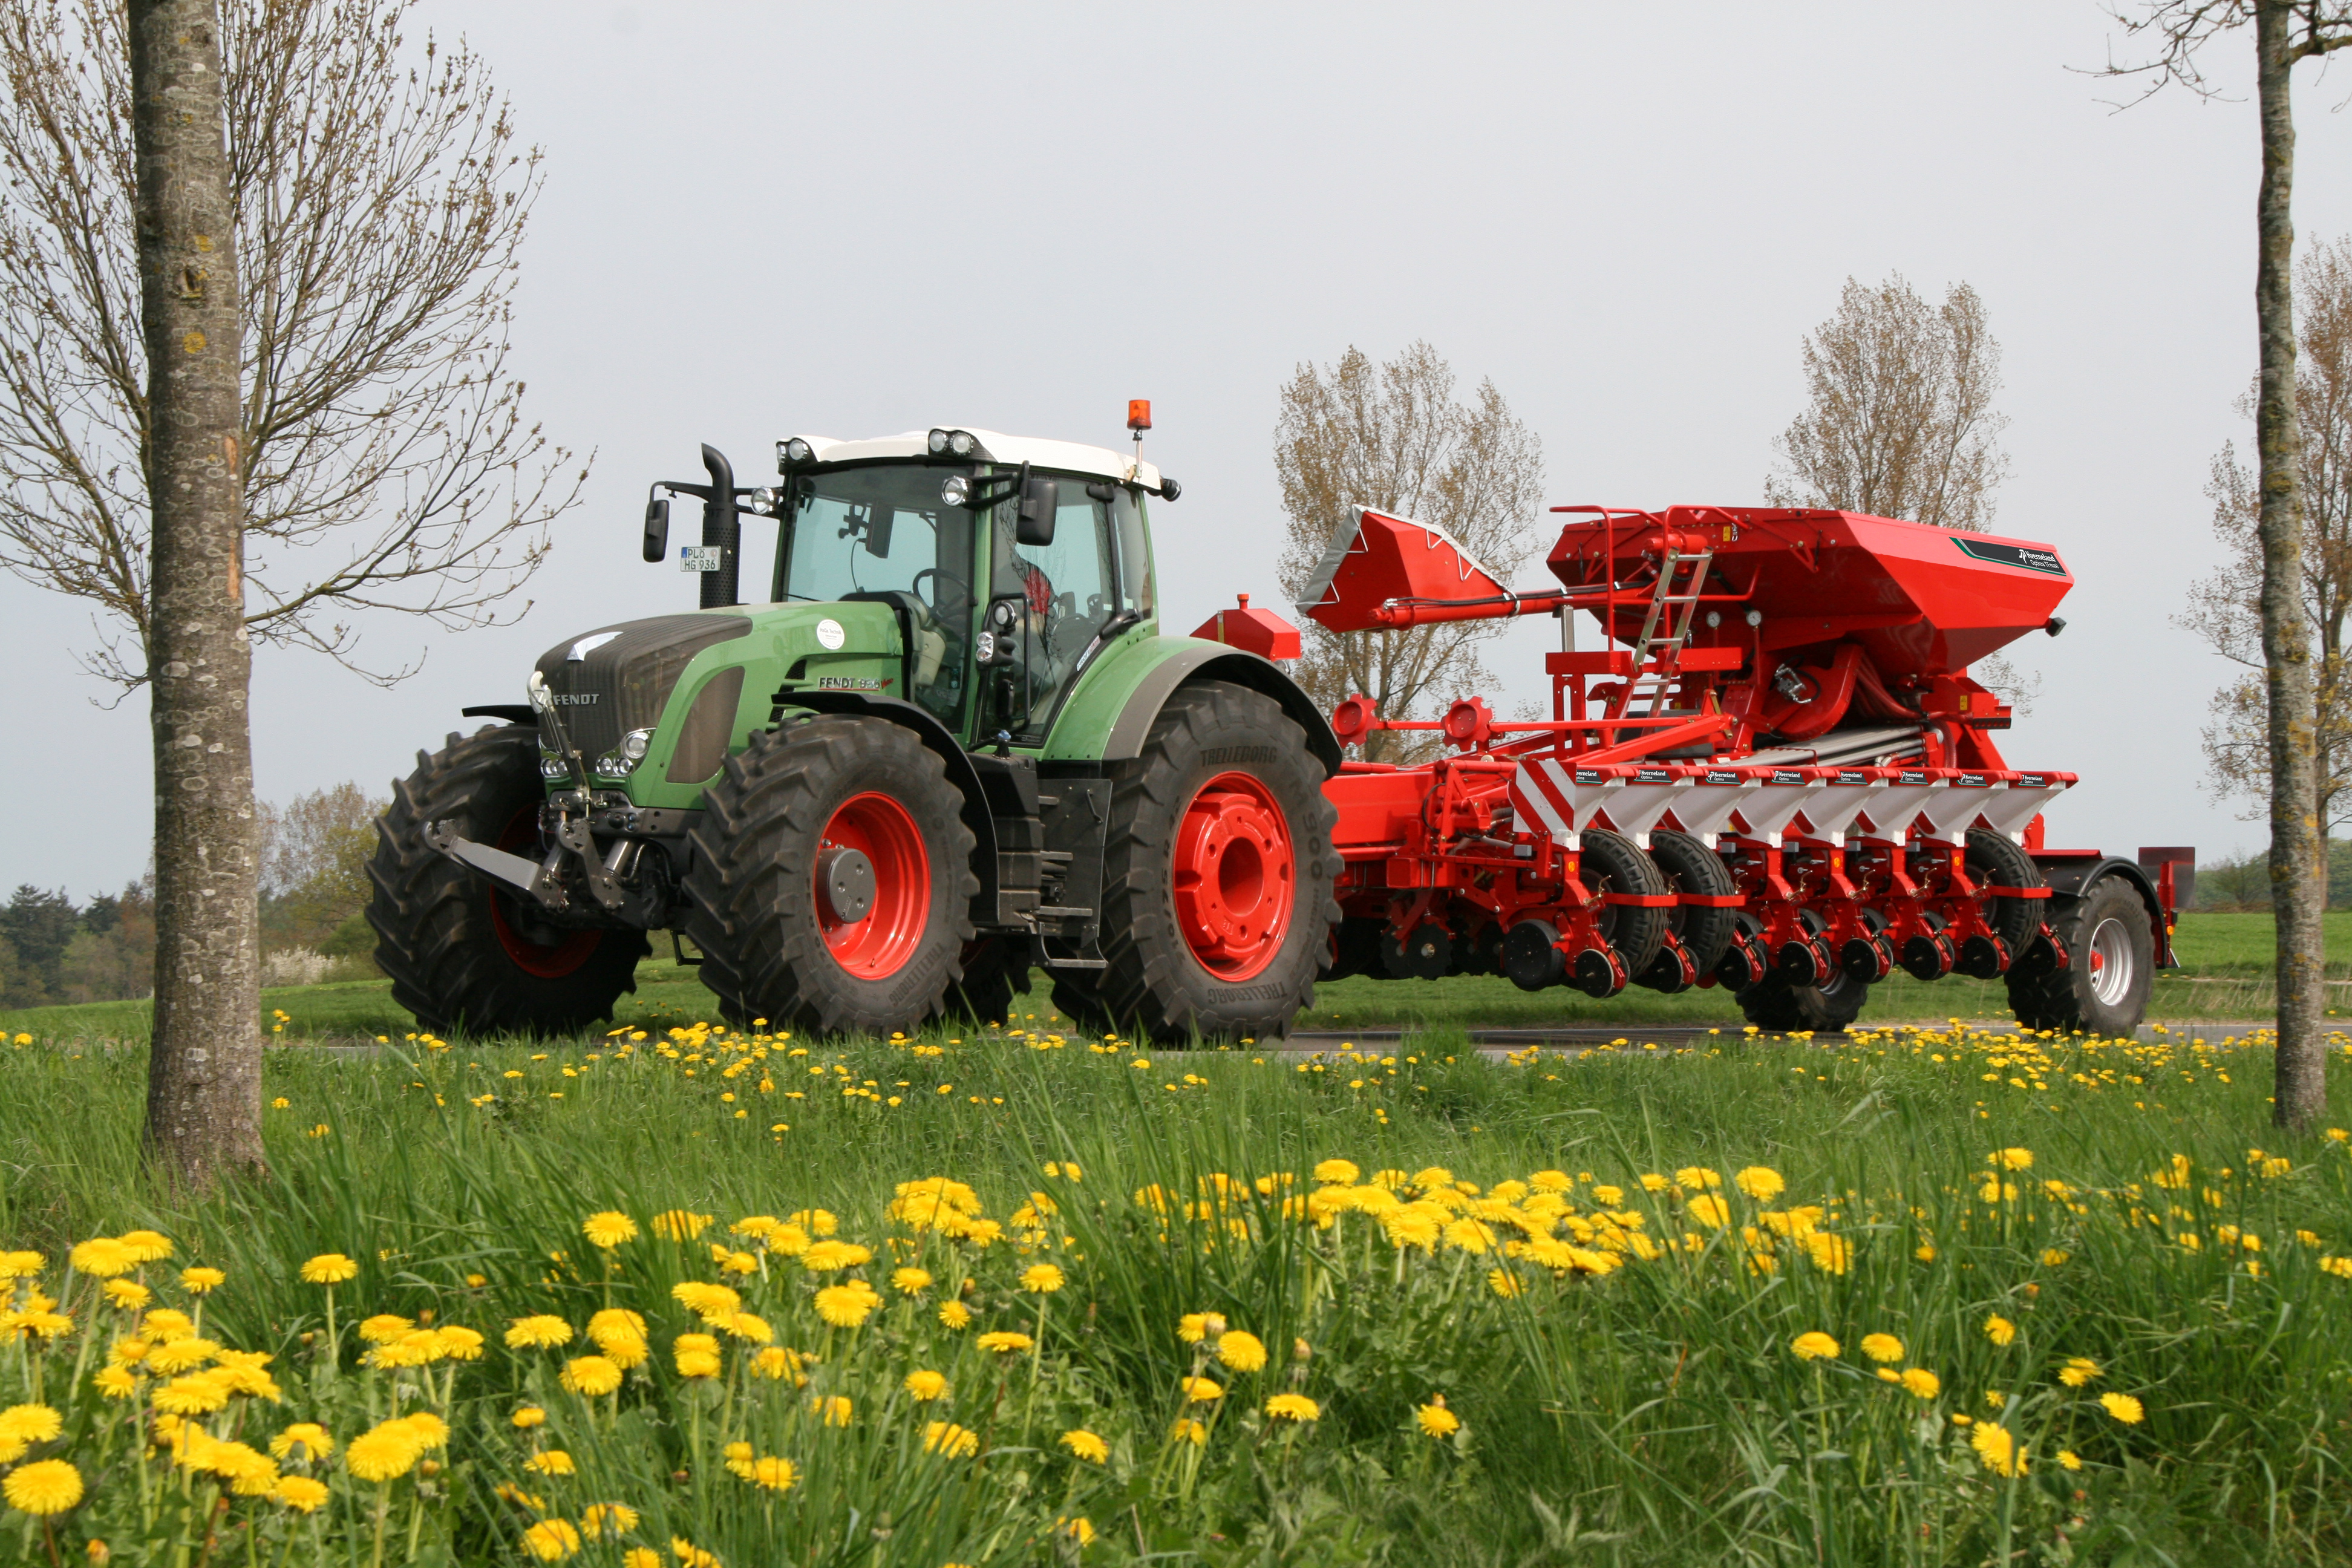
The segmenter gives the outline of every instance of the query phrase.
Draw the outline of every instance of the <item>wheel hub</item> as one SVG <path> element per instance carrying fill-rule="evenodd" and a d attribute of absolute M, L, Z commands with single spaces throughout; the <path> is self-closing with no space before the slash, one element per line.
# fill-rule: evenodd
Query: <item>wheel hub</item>
<path fill-rule="evenodd" d="M 1266 786 L 1251 775 L 1231 772 L 1209 780 L 1196 794 L 1177 826 L 1171 858 L 1171 889 L 1179 927 L 1196 960 L 1220 979 L 1237 982 L 1259 972 L 1273 961 L 1288 931 L 1296 894 L 1296 867 L 1286 819 Z"/>
<path fill-rule="evenodd" d="M 2134 958 L 2129 933 L 2122 921 L 2112 917 L 2101 921 L 2093 931 L 2088 944 L 2090 989 L 2102 1005 L 2118 1006 L 2130 991 L 2134 978 Z"/>
<path fill-rule="evenodd" d="M 862 921 L 871 912 L 875 897 L 875 875 L 872 861 L 858 849 L 844 846 L 827 849 L 821 858 L 818 879 L 827 907 L 836 921 L 846 922 Z"/>
<path fill-rule="evenodd" d="M 835 810 L 820 837 L 813 871 L 814 912 L 826 946 L 844 969 L 860 979 L 879 979 L 897 972 L 917 952 L 928 921 L 931 895 L 929 857 L 913 817 L 900 802 L 877 791 L 851 796 Z"/>

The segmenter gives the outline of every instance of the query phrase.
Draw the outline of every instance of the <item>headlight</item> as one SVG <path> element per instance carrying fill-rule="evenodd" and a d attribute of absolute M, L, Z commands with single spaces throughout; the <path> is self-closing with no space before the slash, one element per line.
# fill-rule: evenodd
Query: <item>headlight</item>
<path fill-rule="evenodd" d="M 642 760 L 646 753 L 654 730 L 649 728 L 632 730 L 623 737 L 618 749 L 620 754 L 632 763 Z"/>
<path fill-rule="evenodd" d="M 814 455 L 812 445 L 804 438 L 793 437 L 777 443 L 779 467 L 805 463 L 811 460 Z"/>
<path fill-rule="evenodd" d="M 569 773 L 568 765 L 562 757 L 542 755 L 540 765 L 543 779 L 553 780 L 567 777 Z"/>
<path fill-rule="evenodd" d="M 948 450 L 955 456 L 969 457 L 976 451 L 978 445 L 976 438 L 968 432 L 957 430 L 949 433 L 947 440 Z"/>
<path fill-rule="evenodd" d="M 593 771 L 600 779 L 615 780 L 626 779 L 646 754 L 654 730 L 647 728 L 628 731 L 614 749 L 598 757 L 592 765 Z"/>
<path fill-rule="evenodd" d="M 929 431 L 928 440 L 928 449 L 934 455 L 942 453 L 947 449 L 948 433 L 945 429 L 934 428 Z"/>
<path fill-rule="evenodd" d="M 950 476 L 942 484 L 940 494 L 943 502 L 951 506 L 962 507 L 967 503 L 971 491 L 970 481 L 966 476 L 959 474 Z"/>

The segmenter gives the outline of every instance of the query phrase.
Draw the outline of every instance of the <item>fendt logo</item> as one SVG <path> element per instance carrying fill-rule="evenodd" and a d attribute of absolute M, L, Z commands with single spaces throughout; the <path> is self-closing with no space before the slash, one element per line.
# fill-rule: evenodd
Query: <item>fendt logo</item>
<path fill-rule="evenodd" d="M 553 706 L 588 706 L 597 702 L 601 694 L 591 692 L 587 693 L 551 693 L 550 700 Z"/>

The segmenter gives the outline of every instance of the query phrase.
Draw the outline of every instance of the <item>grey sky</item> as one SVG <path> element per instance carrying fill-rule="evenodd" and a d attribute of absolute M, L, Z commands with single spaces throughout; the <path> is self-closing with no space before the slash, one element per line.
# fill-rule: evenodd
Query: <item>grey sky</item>
<path fill-rule="evenodd" d="M 2011 474 L 1996 527 L 2059 547 L 2078 577 L 2065 636 L 2011 650 L 2046 679 L 2045 700 L 2008 739 L 2011 761 L 2084 775 L 2051 816 L 2053 844 L 2253 846 L 2260 828 L 2203 798 L 2196 730 L 2226 668 L 2168 621 L 2214 553 L 2201 484 L 2252 369 L 2252 110 L 2172 94 L 2116 115 L 2114 87 L 2066 70 L 2103 63 L 2115 28 L 2092 3 L 1729 6 L 1533 6 L 669 5 L 429 1 L 421 20 L 482 50 L 549 167 L 522 286 L 518 362 L 550 434 L 598 458 L 586 504 L 567 517 L 519 628 L 432 638 L 424 673 L 385 693 L 310 655 L 265 652 L 257 664 L 255 731 L 259 790 L 276 800 L 352 776 L 378 791 L 454 727 L 466 701 L 519 701 L 530 658 L 571 631 L 690 604 L 689 580 L 635 560 L 636 517 L 649 479 L 698 478 L 697 442 L 720 445 L 744 477 L 767 471 L 780 435 L 869 436 L 946 422 L 1117 445 L 1128 397 L 1150 396 L 1159 423 L 1145 448 L 1186 490 L 1157 513 L 1165 614 L 1180 631 L 1244 591 L 1274 601 L 1279 511 L 1269 448 L 1277 387 L 1298 363 L 1430 340 L 1470 384 L 1489 375 L 1545 441 L 1552 502 L 1752 502 L 1800 395 L 1799 339 L 1833 309 L 1843 279 L 1902 271 L 1932 298 L 1960 278 L 1979 289 L 2004 352 Z M 68 652 L 91 639 L 79 605 L 0 581 L 10 676 L 0 879 L 100 892 L 140 872 L 152 816 L 144 694 L 110 713 Z M 2304 78 L 2298 219 L 2306 237 L 2352 227 L 2352 142 L 2343 72 Z M 1511 700 L 1539 696 L 1546 621 L 1492 656 Z M 364 652 L 387 664 L 417 649 L 414 626 L 371 623 Z M 2217 79 L 2242 84 L 2250 40 L 2229 40 Z"/>

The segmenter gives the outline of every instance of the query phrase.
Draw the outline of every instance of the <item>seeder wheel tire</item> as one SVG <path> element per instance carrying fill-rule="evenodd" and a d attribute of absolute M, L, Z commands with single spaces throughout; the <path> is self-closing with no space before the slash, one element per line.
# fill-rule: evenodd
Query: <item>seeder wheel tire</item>
<path fill-rule="evenodd" d="M 1748 1022 L 1772 1034 L 1844 1031 L 1857 1017 L 1866 1001 L 1870 985 L 1834 969 L 1829 979 L 1817 985 L 1801 984 L 1777 972 L 1738 993 L 1736 998 Z"/>
<path fill-rule="evenodd" d="M 1228 683 L 1204 682 L 1181 688 L 1165 704 L 1136 760 L 1116 764 L 1105 857 L 1100 950 L 1106 969 L 1055 982 L 1057 1006 L 1076 1021 L 1171 1046 L 1205 1039 L 1277 1037 L 1312 997 L 1314 982 L 1329 952 L 1329 931 L 1340 914 L 1334 889 L 1340 865 L 1331 841 L 1337 813 L 1321 791 L 1323 774 L 1300 730 L 1269 697 Z"/>
<path fill-rule="evenodd" d="M 379 843 L 368 868 L 373 892 L 365 916 L 378 937 L 375 963 L 392 979 L 392 995 L 428 1030 L 445 1033 L 556 1035 L 578 1032 L 609 1017 L 617 996 L 635 989 L 634 968 L 650 948 L 642 931 L 561 927 L 548 921 L 533 900 L 445 857 L 425 842 L 425 832 L 436 821 L 450 821 L 466 838 L 537 858 L 542 786 L 534 726 L 488 727 L 468 737 L 452 734 L 440 752 L 419 755 L 417 770 L 394 787 L 393 803 L 378 822 Z"/>
<path fill-rule="evenodd" d="M 817 717 L 757 735 L 706 791 L 704 818 L 691 834 L 696 855 L 684 884 L 690 901 L 686 933 L 706 955 L 700 973 L 729 1021 L 740 1026 L 757 1019 L 809 1035 L 912 1032 L 945 1010 L 973 928 L 969 908 L 979 883 L 970 866 L 973 839 L 942 762 L 912 731 L 880 719 Z"/>
<path fill-rule="evenodd" d="M 1970 879 L 1982 885 L 2042 888 L 2046 881 L 2032 857 L 2005 836 L 1980 828 L 1969 832 L 1964 863 Z M 2012 962 L 2022 955 L 2027 946 L 2037 938 L 2043 900 L 1996 896 L 1989 901 L 1985 919 L 2006 945 Z"/>
<path fill-rule="evenodd" d="M 2137 890 L 2118 875 L 2097 879 L 2083 897 L 2053 896 L 2049 901 L 2049 922 L 2069 952 L 2068 969 L 2032 977 L 2013 972 L 2008 976 L 2008 994 L 2014 1016 L 2026 1028 L 2130 1037 L 2145 1016 L 2155 973 L 2152 918 Z"/>
<path fill-rule="evenodd" d="M 1606 829 L 1586 829 L 1582 835 L 1580 879 L 1592 892 L 1655 896 L 1671 890 L 1659 867 L 1628 838 Z M 1641 975 L 1658 956 L 1672 911 L 1664 906 L 1605 904 L 1597 919 L 1601 936 L 1619 957 L 1629 977 Z"/>
<path fill-rule="evenodd" d="M 1668 891 L 1696 895 L 1731 896 L 1738 888 L 1721 858 L 1695 837 L 1674 830 L 1652 831 L 1650 857 L 1659 869 Z M 1690 954 L 1698 976 L 1711 975 L 1728 950 L 1735 931 L 1735 908 L 1720 906 L 1679 905 L 1666 911 L 1667 928 Z M 1653 984 L 1655 964 L 1635 976 L 1638 984 Z"/>

